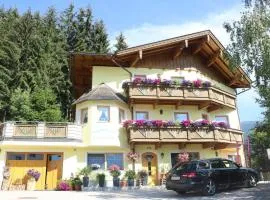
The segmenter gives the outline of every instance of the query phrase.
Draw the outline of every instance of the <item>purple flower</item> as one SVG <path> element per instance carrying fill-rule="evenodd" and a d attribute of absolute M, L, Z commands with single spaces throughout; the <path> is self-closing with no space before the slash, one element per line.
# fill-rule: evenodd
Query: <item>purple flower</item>
<path fill-rule="evenodd" d="M 175 126 L 175 123 L 172 121 L 168 121 L 166 124 L 166 126 Z"/>
<path fill-rule="evenodd" d="M 33 178 L 37 181 L 39 180 L 40 176 L 41 175 L 39 171 L 33 169 L 29 169 L 27 172 L 27 175 Z"/>
<path fill-rule="evenodd" d="M 189 120 L 183 120 L 181 123 L 182 126 L 186 128 L 190 126 L 191 125 L 191 121 Z"/>
<path fill-rule="evenodd" d="M 144 126 L 145 122 L 145 120 L 136 120 L 135 122 L 135 126 L 140 127 Z"/>
<path fill-rule="evenodd" d="M 57 190 L 63 191 L 67 191 L 71 190 L 70 184 L 66 181 L 61 181 L 57 186 Z"/>
<path fill-rule="evenodd" d="M 198 79 L 194 81 L 193 82 L 194 87 L 198 87 L 197 88 L 202 86 L 202 81 Z"/>
<path fill-rule="evenodd" d="M 142 81 L 142 79 L 140 78 L 136 78 L 133 80 L 133 84 L 140 84 Z"/>
<path fill-rule="evenodd" d="M 185 86 L 186 87 L 191 86 L 192 83 L 188 80 L 183 80 L 181 84 L 181 86 Z"/>
<path fill-rule="evenodd" d="M 205 81 L 202 83 L 203 87 L 207 87 L 205 88 L 211 87 L 211 82 L 207 81 Z"/>
<path fill-rule="evenodd" d="M 173 83 L 171 82 L 173 81 L 164 79 L 161 83 L 163 85 L 169 86 Z"/>
<path fill-rule="evenodd" d="M 152 127 L 153 125 L 152 121 L 148 120 L 149 121 L 145 121 L 144 124 L 145 126 Z"/>
<path fill-rule="evenodd" d="M 159 128 L 163 126 L 163 124 L 162 120 L 154 120 L 152 121 L 153 125 L 154 126 Z"/>

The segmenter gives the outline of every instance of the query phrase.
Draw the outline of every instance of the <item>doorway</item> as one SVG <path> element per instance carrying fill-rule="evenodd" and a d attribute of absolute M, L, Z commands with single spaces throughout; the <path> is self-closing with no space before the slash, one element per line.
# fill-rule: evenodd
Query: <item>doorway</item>
<path fill-rule="evenodd" d="M 50 190 L 54 190 L 57 186 L 58 179 L 59 180 L 60 180 L 62 176 L 63 158 L 62 154 L 56 153 L 58 154 L 47 154 L 47 165 L 46 182 L 46 189 Z"/>
<path fill-rule="evenodd" d="M 157 162 L 157 158 L 156 154 L 155 154 L 151 152 L 147 152 L 142 154 L 142 163 L 143 169 L 147 171 L 148 175 L 148 185 L 157 185 L 158 181 L 158 177 L 157 179 L 158 173 Z"/>

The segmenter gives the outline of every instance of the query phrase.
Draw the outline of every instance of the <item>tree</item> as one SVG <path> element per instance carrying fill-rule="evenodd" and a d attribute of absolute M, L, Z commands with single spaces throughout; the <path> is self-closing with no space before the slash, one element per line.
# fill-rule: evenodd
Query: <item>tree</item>
<path fill-rule="evenodd" d="M 265 115 L 264 121 L 259 123 L 251 137 L 252 149 L 253 149 L 252 153 L 253 163 L 257 166 L 261 165 L 265 167 L 267 166 L 266 157 L 266 148 L 270 148 L 269 132 L 270 124 L 270 47 L 270 35 L 269 31 L 270 27 L 270 2 L 267 0 L 245 0 L 246 9 L 242 14 L 241 19 L 232 23 L 233 24 L 225 23 L 224 26 L 231 37 L 231 43 L 228 47 L 228 50 L 231 55 L 229 61 L 233 66 L 238 65 L 244 66 L 247 73 L 255 76 L 254 86 L 257 90 L 260 97 L 257 101 L 259 102 L 261 106 L 265 108 L 264 117 Z"/>
<path fill-rule="evenodd" d="M 92 38 L 93 40 L 93 47 L 92 52 L 95 53 L 108 53 L 109 51 L 109 47 L 108 34 L 106 32 L 105 26 L 102 20 L 98 21 L 96 21 L 93 26 Z"/>
<path fill-rule="evenodd" d="M 123 34 L 122 35 L 122 31 L 119 35 L 119 36 L 116 37 L 116 41 L 117 43 L 113 46 L 116 48 L 116 52 L 127 48 L 128 46 L 126 42 L 125 43 L 125 38 Z"/>

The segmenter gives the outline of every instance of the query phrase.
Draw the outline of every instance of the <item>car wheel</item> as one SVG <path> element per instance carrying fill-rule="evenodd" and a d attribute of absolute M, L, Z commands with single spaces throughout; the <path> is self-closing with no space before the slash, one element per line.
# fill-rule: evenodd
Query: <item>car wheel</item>
<path fill-rule="evenodd" d="M 177 194 L 182 195 L 186 193 L 185 191 L 177 191 L 176 190 Z"/>
<path fill-rule="evenodd" d="M 257 184 L 256 178 L 253 174 L 249 174 L 247 180 L 247 187 L 255 187 Z"/>
<path fill-rule="evenodd" d="M 206 183 L 206 184 L 203 189 L 203 194 L 209 196 L 211 196 L 215 194 L 216 192 L 216 186 L 215 182 L 211 179 L 209 179 Z"/>

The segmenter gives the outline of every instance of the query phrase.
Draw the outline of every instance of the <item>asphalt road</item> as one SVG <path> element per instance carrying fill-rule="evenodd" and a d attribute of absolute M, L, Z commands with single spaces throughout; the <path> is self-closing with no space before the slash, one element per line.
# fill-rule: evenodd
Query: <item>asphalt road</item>
<path fill-rule="evenodd" d="M 270 184 L 260 184 L 255 188 L 243 188 L 224 191 L 218 193 L 214 196 L 210 197 L 201 196 L 198 194 L 191 193 L 183 195 L 179 195 L 172 191 L 167 191 L 166 189 L 158 187 L 150 188 L 128 190 L 114 191 L 100 191 L 78 192 L 71 192 L 49 191 L 35 191 L 31 192 L 27 191 L 0 191 L 0 200 L 86 200 L 101 199 L 105 200 L 114 199 L 127 199 L 146 200 L 150 199 L 157 200 L 180 200 L 213 200 L 211 199 L 220 200 L 270 200 Z"/>

